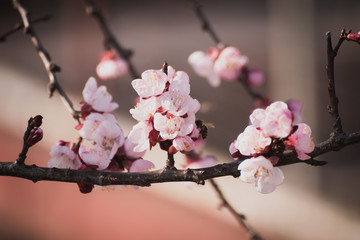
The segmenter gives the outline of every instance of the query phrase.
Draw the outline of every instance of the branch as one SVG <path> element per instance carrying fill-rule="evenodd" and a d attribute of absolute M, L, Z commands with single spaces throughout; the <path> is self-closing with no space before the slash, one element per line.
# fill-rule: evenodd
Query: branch
<path fill-rule="evenodd" d="M 93 184 L 100 185 L 126 185 L 149 186 L 154 183 L 173 182 L 182 182 L 186 181 L 200 184 L 204 184 L 206 179 L 228 176 L 239 177 L 240 172 L 237 168 L 239 163 L 237 160 L 229 163 L 219 164 L 209 168 L 172 170 L 173 171 L 161 170 L 137 173 L 111 172 L 105 172 L 93 170 L 89 171 L 51 168 L 39 167 L 35 165 L 19 165 L 13 162 L 0 162 L 0 176 L 10 176 L 28 179 L 34 182 L 41 181 L 54 181 Z M 337 151 L 342 148 L 360 142 L 360 132 L 346 135 L 344 142 L 337 137 L 332 137 L 316 146 L 315 151 L 309 155 L 313 158 L 322 155 L 331 151 Z M 281 166 L 299 163 L 307 163 L 309 162 L 299 160 L 292 151 L 283 155 L 276 166 Z"/>
<path fill-rule="evenodd" d="M 111 31 L 101 10 L 95 2 L 91 0 L 82 0 L 82 1 L 86 8 L 86 12 L 88 15 L 93 17 L 98 23 L 101 29 L 105 39 L 104 40 L 105 48 L 108 49 L 112 48 L 116 50 L 119 55 L 128 62 L 129 68 L 129 70 L 133 78 L 140 78 L 140 76 L 136 70 L 136 69 L 131 61 L 131 57 L 133 53 L 132 51 L 121 46 L 119 42 L 115 37 Z"/>
<path fill-rule="evenodd" d="M 334 123 L 333 122 L 334 133 L 337 134 L 344 134 L 341 122 L 341 118 L 339 113 L 338 106 L 339 101 L 337 96 L 336 95 L 335 86 L 334 63 L 335 58 L 341 45 L 351 31 L 345 32 L 345 29 L 342 29 L 340 37 L 337 44 L 334 49 L 332 46 L 331 33 L 329 32 L 326 33 L 327 45 L 327 65 L 326 65 L 328 81 L 328 88 L 330 104 L 328 107 L 328 110 L 333 119 Z"/>
<path fill-rule="evenodd" d="M 211 37 L 216 44 L 219 49 L 222 49 L 225 45 L 223 44 L 208 20 L 203 11 L 202 6 L 197 0 L 193 0 L 192 3 L 193 1 L 194 10 L 199 19 L 202 24 L 202 28 L 203 30 L 208 32 Z"/>
<path fill-rule="evenodd" d="M 60 95 L 61 99 L 68 110 L 72 115 L 75 120 L 80 124 L 79 113 L 74 109 L 73 104 L 61 86 L 58 82 L 56 77 L 56 73 L 60 71 L 60 67 L 52 62 L 49 54 L 42 44 L 39 38 L 35 32 L 29 19 L 27 10 L 22 6 L 19 0 L 13 0 L 13 5 L 18 11 L 22 19 L 24 31 L 24 33 L 29 35 L 33 44 L 36 49 L 38 54 L 41 59 L 48 74 L 49 78 L 49 87 L 48 85 L 49 92 L 49 96 L 52 97 L 55 90 L 57 90 Z"/>
<path fill-rule="evenodd" d="M 5 39 L 14 33 L 24 28 L 24 26 L 22 22 L 14 25 L 13 28 L 1 35 L 0 36 L 0 42 L 3 42 L 7 40 Z M 29 21 L 33 24 L 40 22 L 49 20 L 51 17 L 51 15 L 45 15 L 45 16 Z"/>

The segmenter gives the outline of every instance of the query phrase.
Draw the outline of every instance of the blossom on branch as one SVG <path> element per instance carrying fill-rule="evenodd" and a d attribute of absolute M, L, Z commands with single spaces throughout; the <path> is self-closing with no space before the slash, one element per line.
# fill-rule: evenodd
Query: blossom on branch
<path fill-rule="evenodd" d="M 239 134 L 238 138 L 230 145 L 229 150 L 235 161 L 247 156 L 252 157 L 242 162 L 239 166 L 239 170 L 241 170 L 241 179 L 246 182 L 251 183 L 255 183 L 258 191 L 262 193 L 268 193 L 273 191 L 282 181 L 283 175 L 280 169 L 273 167 L 278 161 L 285 151 L 294 151 L 300 160 L 305 160 L 310 158 L 309 154 L 314 150 L 314 144 L 311 137 L 311 129 L 307 124 L 303 123 L 295 124 L 294 118 L 298 113 L 297 120 L 301 119 L 300 113 L 301 105 L 299 102 L 289 102 L 292 104 L 291 109 L 286 103 L 278 101 L 271 104 L 264 110 L 259 108 L 254 110 L 249 118 L 251 124 L 245 128 L 244 132 Z"/>
<path fill-rule="evenodd" d="M 75 169 L 79 169 L 81 165 L 81 162 L 76 152 L 74 151 L 73 144 L 69 142 L 60 141 L 58 144 L 52 147 L 50 152 L 51 158 L 48 163 L 49 168 L 57 167 L 55 168 Z"/>
<path fill-rule="evenodd" d="M 258 156 L 258 157 L 245 160 L 241 162 L 238 168 L 241 172 L 240 179 L 245 182 L 250 184 L 255 183 L 256 190 L 262 193 L 270 193 L 274 191 L 279 184 L 283 183 L 284 177 L 283 173 L 279 167 L 273 167 L 273 164 L 269 160 L 262 156 Z"/>
<path fill-rule="evenodd" d="M 112 97 L 105 86 L 102 86 L 98 87 L 95 78 L 91 77 L 90 77 L 87 82 L 82 92 L 84 100 L 84 105 L 82 109 L 82 110 L 87 108 L 88 107 L 98 112 L 111 112 L 117 108 L 118 108 L 118 104 L 113 102 L 110 101 L 112 101 Z"/>
<path fill-rule="evenodd" d="M 200 103 L 189 95 L 190 91 L 189 77 L 184 71 L 176 71 L 170 66 L 165 65 L 164 70 L 148 70 L 142 73 L 142 78 L 133 80 L 132 85 L 140 98 L 138 103 L 130 112 L 135 119 L 139 121 L 133 128 L 129 134 L 128 139 L 135 145 L 134 152 L 141 152 L 160 143 L 161 147 L 172 154 L 178 151 L 187 152 L 193 149 L 195 145 L 195 141 L 200 138 L 199 132 L 195 122 L 195 114 L 200 110 Z"/>
<path fill-rule="evenodd" d="M 212 87 L 219 87 L 222 78 L 225 81 L 232 82 L 237 81 L 244 74 L 249 85 L 254 86 L 260 85 L 263 81 L 263 74 L 258 70 L 248 70 L 248 64 L 249 60 L 247 56 L 241 54 L 238 48 L 230 46 L 219 50 L 216 48 L 211 48 L 205 53 L 201 51 L 196 51 L 191 54 L 188 58 L 188 62 L 192 67 L 196 74 L 207 79 L 209 83 Z"/>

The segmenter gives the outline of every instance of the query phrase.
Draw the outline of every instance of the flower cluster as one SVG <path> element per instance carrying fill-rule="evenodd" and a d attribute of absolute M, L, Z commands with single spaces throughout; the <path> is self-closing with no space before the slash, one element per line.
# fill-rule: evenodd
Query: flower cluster
<path fill-rule="evenodd" d="M 102 55 L 98 64 L 96 68 L 96 72 L 100 79 L 105 80 L 110 80 L 115 79 L 126 74 L 127 74 L 129 66 L 128 65 L 127 61 L 117 56 L 115 52 L 112 50 L 108 50 L 110 51 L 105 51 Z"/>
<path fill-rule="evenodd" d="M 226 47 L 220 50 L 216 48 L 211 48 L 205 53 L 201 51 L 197 51 L 191 54 L 188 58 L 188 62 L 199 76 L 207 78 L 207 79 L 211 86 L 216 87 L 220 85 L 222 79 L 226 81 L 231 82 L 236 81 L 243 73 L 249 85 L 254 86 L 260 85 L 263 81 L 263 74 L 258 70 L 249 70 L 247 67 L 249 61 L 247 56 L 241 54 L 239 50 L 235 47 Z"/>
<path fill-rule="evenodd" d="M 230 146 L 230 152 L 235 159 L 240 159 L 242 156 L 253 157 L 244 161 L 240 164 L 238 169 L 241 170 L 241 179 L 246 182 L 251 183 L 255 183 L 258 191 L 262 193 L 268 193 L 274 191 L 277 185 L 281 183 L 284 177 L 282 172 L 278 167 L 273 167 L 277 162 L 284 151 L 289 150 L 294 151 L 300 160 L 310 159 L 309 155 L 314 149 L 314 144 L 311 138 L 311 129 L 307 124 L 303 123 L 294 124 L 295 116 L 297 121 L 301 119 L 298 115 L 301 108 L 297 102 L 292 102 L 291 108 L 295 110 L 292 112 L 286 103 L 278 101 L 271 104 L 265 109 L 255 109 L 250 116 L 251 125 L 247 126 L 245 129 Z"/>
<path fill-rule="evenodd" d="M 142 159 L 145 152 L 134 152 L 134 146 L 124 135 L 122 130 L 118 124 L 116 118 L 111 112 L 118 107 L 117 103 L 112 102 L 112 97 L 105 86 L 98 87 L 95 79 L 90 77 L 85 86 L 83 92 L 82 111 L 81 116 L 84 121 L 76 127 L 81 138 L 90 141 L 87 145 L 82 141 L 77 144 L 61 141 L 55 146 L 51 150 L 50 154 L 52 157 L 48 163 L 49 167 L 53 167 L 88 170 L 90 169 L 120 171 L 127 170 L 130 172 L 145 171 L 155 166 L 150 162 Z M 93 186 L 83 185 L 79 185 L 82 192 L 92 191 Z"/>
<path fill-rule="evenodd" d="M 138 122 L 133 128 L 128 136 L 129 140 L 135 144 L 134 151 L 140 152 L 154 146 L 159 142 L 161 148 L 172 154 L 176 153 L 177 151 L 188 152 L 194 148 L 195 142 L 200 136 L 195 120 L 195 114 L 200 108 L 200 103 L 189 95 L 190 91 L 189 77 L 184 71 L 175 71 L 172 67 L 165 64 L 162 70 L 148 70 L 143 72 L 140 79 L 136 79 L 132 81 L 132 85 L 139 96 L 139 100 L 137 104 L 130 112 Z"/>

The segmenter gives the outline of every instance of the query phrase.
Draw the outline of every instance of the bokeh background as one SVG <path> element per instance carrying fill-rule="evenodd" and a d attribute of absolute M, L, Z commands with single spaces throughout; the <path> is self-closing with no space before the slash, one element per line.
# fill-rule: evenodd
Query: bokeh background
<path fill-rule="evenodd" d="M 116 189 L 99 189 L 87 195 L 80 194 L 75 184 L 50 182 L 33 183 L 28 180 L 0 177 L 0 239 L 136 239 L 247 239 L 243 231 L 227 211 L 218 209 L 219 201 L 210 186 L 190 187 L 183 183 L 165 183 L 135 190 L 131 187 Z M 335 43 L 342 27 L 356 31 L 360 29 L 360 1 L 295 0 L 215 1 L 201 1 L 205 12 L 223 42 L 238 47 L 250 60 L 250 66 L 262 70 L 267 78 L 265 84 L 257 90 L 275 100 L 297 99 L 304 103 L 303 115 L 305 120 L 312 128 L 315 143 L 327 139 L 331 130 L 332 121 L 327 112 L 326 46 L 325 33 L 331 31 Z M 219 88 L 211 88 L 204 79 L 197 77 L 187 63 L 187 57 L 195 50 L 205 50 L 214 45 L 210 37 L 203 31 L 189 1 L 134 0 L 130 1 L 98 0 L 111 28 L 121 44 L 134 50 L 133 60 L 138 71 L 160 68 L 165 60 L 176 69 L 188 72 L 191 78 L 191 95 L 205 105 L 198 117 L 215 124 L 216 128 L 210 130 L 205 154 L 215 154 L 221 162 L 232 161 L 227 147 L 246 126 L 253 103 L 240 84 L 223 82 Z M 313 167 L 302 164 L 283 167 L 286 180 L 273 194 L 265 195 L 257 193 L 254 187 L 231 177 L 217 179 L 225 194 L 237 210 L 245 214 L 252 225 L 267 239 L 358 239 L 360 234 L 360 175 L 359 146 L 355 145 L 322 156 L 318 159 L 330 161 L 325 167 Z M 47 74 L 29 38 L 19 31 L 0 44 L 0 141 L 1 161 L 14 161 L 21 149 L 22 137 L 28 118 L 41 113 L 44 118 L 44 139 L 29 152 L 27 163 L 47 166 L 50 148 L 58 139 L 76 141 L 75 122 L 62 104 L 57 94 L 50 100 L 47 96 Z M 60 82 L 78 108 L 81 99 L 81 91 L 87 79 L 95 74 L 95 68 L 103 48 L 103 37 L 95 20 L 87 16 L 81 1 L 28 1 L 23 2 L 34 18 L 49 14 L 53 17 L 48 21 L 36 24 L 35 29 L 53 60 L 63 70 L 58 75 Z M 360 45 L 345 41 L 336 59 L 336 82 L 345 132 L 359 131 Z M 111 82 L 104 82 L 120 106 L 117 112 L 121 126 L 127 134 L 135 122 L 128 111 L 134 106 L 136 94 L 130 85 L 131 77 L 127 76 Z M 14 10 L 10 1 L 0 0 L 0 34 L 12 28 L 20 19 L 18 12 Z M 160 168 L 164 165 L 166 154 L 156 149 L 146 156 Z M 182 162 L 180 154 L 175 160 Z"/>

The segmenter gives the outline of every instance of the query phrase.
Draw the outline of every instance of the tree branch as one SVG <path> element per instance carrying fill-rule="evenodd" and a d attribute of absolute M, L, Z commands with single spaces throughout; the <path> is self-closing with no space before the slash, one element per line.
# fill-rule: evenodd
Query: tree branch
<path fill-rule="evenodd" d="M 208 32 L 210 36 L 216 44 L 219 49 L 221 49 L 225 46 L 221 41 L 220 39 L 211 25 L 204 12 L 203 13 L 202 5 L 196 0 L 192 0 L 193 4 L 194 10 L 199 19 L 202 24 L 202 28 L 203 30 Z"/>
<path fill-rule="evenodd" d="M 52 62 L 49 54 L 42 44 L 39 38 L 35 32 L 29 19 L 27 10 L 23 7 L 19 0 L 13 0 L 13 5 L 18 11 L 21 17 L 23 23 L 24 33 L 29 35 L 33 44 L 36 49 L 38 54 L 41 59 L 49 77 L 49 83 L 48 87 L 49 91 L 49 96 L 52 97 L 55 90 L 57 90 L 60 95 L 61 99 L 68 110 L 72 115 L 75 120 L 80 124 L 79 113 L 74 109 L 73 104 L 57 80 L 56 75 L 57 72 L 60 72 L 60 67 Z"/>
<path fill-rule="evenodd" d="M 0 42 L 2 42 L 6 41 L 7 37 L 8 37 L 14 33 L 24 28 L 24 24 L 22 22 L 14 25 L 13 28 L 1 35 L 0 36 Z M 45 15 L 45 16 L 29 21 L 33 24 L 40 22 L 49 20 L 51 17 L 51 15 Z"/>
<path fill-rule="evenodd" d="M 132 51 L 121 46 L 119 42 L 111 31 L 101 10 L 95 2 L 91 0 L 82 0 L 82 1 L 86 8 L 86 12 L 88 15 L 93 17 L 98 23 L 104 36 L 104 40 L 105 48 L 108 49 L 112 48 L 116 50 L 116 51 L 121 57 L 127 61 L 129 66 L 129 70 L 133 78 L 140 78 L 140 76 L 137 71 L 135 67 L 131 61 L 131 58 L 133 53 Z"/>
<path fill-rule="evenodd" d="M 341 45 L 346 38 L 346 36 L 352 31 L 345 32 L 345 29 L 342 29 L 340 37 L 337 44 L 334 49 L 332 46 L 331 33 L 329 32 L 326 33 L 327 45 L 327 64 L 326 66 L 328 82 L 328 87 L 329 97 L 330 103 L 328 107 L 328 110 L 333 119 L 334 123 L 333 122 L 334 133 L 337 134 L 343 134 L 343 130 L 342 126 L 341 119 L 338 108 L 338 105 L 339 101 L 337 96 L 336 95 L 335 86 L 334 63 L 335 58 Z"/>
<path fill-rule="evenodd" d="M 250 239 L 253 240 L 262 240 L 262 237 L 252 229 L 249 225 L 250 224 L 245 223 L 245 217 L 243 214 L 239 214 L 231 205 L 227 200 L 224 195 L 223 193 L 214 179 L 209 179 L 210 184 L 211 184 L 218 196 L 221 201 L 222 201 L 221 206 L 227 208 L 228 210 L 234 217 L 243 228 L 246 229 L 250 236 Z"/>
<path fill-rule="evenodd" d="M 186 181 L 193 182 L 204 185 L 204 181 L 208 179 L 227 176 L 239 177 L 240 172 L 237 168 L 239 163 L 238 161 L 232 161 L 234 162 L 219 164 L 209 168 L 172 170 L 173 171 L 161 170 L 140 173 L 108 172 L 104 172 L 95 170 L 89 171 L 51 168 L 39 167 L 35 165 L 18 165 L 13 162 L 0 162 L 0 176 L 10 176 L 28 179 L 34 182 L 41 181 L 53 181 L 81 183 L 101 185 L 126 185 L 149 186 L 154 183 L 173 182 L 182 182 Z M 344 142 L 337 137 L 332 137 L 325 141 L 318 144 L 315 149 L 310 155 L 313 158 L 322 155 L 331 151 L 337 151 L 342 148 L 360 142 L 360 132 L 346 135 Z M 299 160 L 293 152 L 289 152 L 281 156 L 277 166 L 281 166 L 299 163 L 307 163 L 309 162 Z"/>

